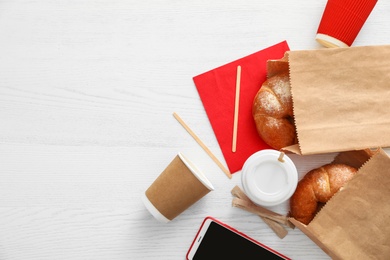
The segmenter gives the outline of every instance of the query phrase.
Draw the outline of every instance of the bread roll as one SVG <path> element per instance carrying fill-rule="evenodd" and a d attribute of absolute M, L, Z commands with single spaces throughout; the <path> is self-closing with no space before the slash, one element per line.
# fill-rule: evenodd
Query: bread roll
<path fill-rule="evenodd" d="M 297 143 L 296 132 L 293 117 L 293 107 L 288 73 L 282 73 L 271 77 L 264 82 L 254 98 L 252 109 L 252 113 L 256 126 L 257 131 L 262 140 L 274 149 L 279 150 L 284 147 Z"/>
<path fill-rule="evenodd" d="M 290 200 L 290 216 L 307 225 L 313 219 L 319 208 L 324 203 L 325 203 L 337 192 L 354 176 L 357 171 L 357 169 L 351 166 L 343 164 L 327 164 L 323 166 L 310 171 L 299 181 L 296 189 Z"/>

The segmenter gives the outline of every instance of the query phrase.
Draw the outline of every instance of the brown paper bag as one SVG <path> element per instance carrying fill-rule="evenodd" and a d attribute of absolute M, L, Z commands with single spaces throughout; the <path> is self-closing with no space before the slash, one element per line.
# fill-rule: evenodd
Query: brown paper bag
<path fill-rule="evenodd" d="M 359 170 L 356 176 L 340 191 L 333 196 L 326 204 L 311 222 L 307 226 L 293 219 L 289 219 L 308 236 L 330 256 L 334 259 L 390 259 L 390 205 L 389 201 L 390 195 L 390 157 L 380 148 Z M 357 151 L 340 154 L 335 160 L 339 162 L 350 162 L 358 166 L 361 161 L 369 154 Z"/>
<path fill-rule="evenodd" d="M 268 77 L 284 70 L 290 69 L 290 79 L 294 108 L 294 117 L 298 136 L 299 146 L 291 147 L 285 149 L 293 152 L 303 154 L 312 154 L 355 150 L 375 147 L 390 147 L 390 45 L 384 46 L 370 46 L 300 51 L 289 51 L 281 61 L 268 61 Z"/>
<path fill-rule="evenodd" d="M 388 109 L 390 100 L 390 46 L 371 46 L 300 51 L 290 51 L 280 60 L 267 62 L 268 77 L 289 69 L 294 109 L 294 117 L 297 130 L 299 145 L 283 148 L 285 150 L 300 154 L 311 154 L 333 152 L 340 152 L 334 161 L 345 163 L 359 168 L 358 174 L 322 208 L 313 220 L 307 226 L 291 218 L 291 222 L 308 236 L 330 256 L 334 259 L 390 259 L 390 159 L 382 149 L 375 152 L 365 148 L 390 146 L 390 109 Z"/>

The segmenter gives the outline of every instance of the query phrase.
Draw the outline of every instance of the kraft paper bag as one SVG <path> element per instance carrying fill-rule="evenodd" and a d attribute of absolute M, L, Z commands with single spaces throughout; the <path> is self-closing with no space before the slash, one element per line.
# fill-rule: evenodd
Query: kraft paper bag
<path fill-rule="evenodd" d="M 282 59 L 267 62 L 267 77 L 289 70 L 294 110 L 294 117 L 299 144 L 282 149 L 299 154 L 315 154 L 333 152 L 340 152 L 334 161 L 349 164 L 359 169 L 357 175 L 327 202 L 307 226 L 293 219 L 289 220 L 309 237 L 333 259 L 390 259 L 390 157 L 380 148 L 376 151 L 367 148 L 390 147 L 390 45 L 296 51 L 288 51 Z"/>
<path fill-rule="evenodd" d="M 287 51 L 283 59 L 276 61 L 269 61 L 267 65 L 268 77 L 284 70 L 289 70 L 294 110 L 294 118 L 297 131 L 299 145 L 286 148 L 286 150 L 301 154 L 313 154 L 346 151 L 377 147 L 390 147 L 390 44 L 381 46 L 364 46 L 345 48 L 336 48 L 315 50 Z"/>
<path fill-rule="evenodd" d="M 390 195 L 390 158 L 382 149 L 378 149 L 360 168 L 354 178 L 345 185 L 344 188 L 334 195 L 325 205 L 311 222 L 307 226 L 293 219 L 290 220 L 319 246 L 333 259 L 389 259 L 390 255 L 390 205 L 389 201 Z M 352 163 L 357 167 L 368 154 L 361 151 L 355 151 L 351 152 L 343 153 L 336 160 L 337 162 Z"/>

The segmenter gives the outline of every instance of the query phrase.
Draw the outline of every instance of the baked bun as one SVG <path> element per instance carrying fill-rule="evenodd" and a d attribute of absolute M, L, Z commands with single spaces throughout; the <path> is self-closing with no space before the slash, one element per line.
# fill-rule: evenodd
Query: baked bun
<path fill-rule="evenodd" d="M 323 166 L 310 171 L 299 181 L 296 189 L 290 200 L 290 216 L 306 225 L 310 223 L 321 206 L 325 203 L 351 179 L 357 171 L 357 169 L 351 166 L 343 164 L 327 164 Z"/>
<path fill-rule="evenodd" d="M 255 121 L 257 131 L 262 140 L 274 149 L 279 150 L 284 147 L 297 143 L 297 140 L 295 126 L 293 118 L 293 107 L 288 73 L 280 73 L 282 74 L 277 74 L 269 78 L 264 82 L 254 98 L 252 109 L 252 114 Z"/>

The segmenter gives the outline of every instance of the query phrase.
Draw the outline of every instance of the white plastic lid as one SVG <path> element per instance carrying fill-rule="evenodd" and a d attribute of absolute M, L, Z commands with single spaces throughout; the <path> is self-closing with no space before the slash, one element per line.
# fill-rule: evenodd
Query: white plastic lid
<path fill-rule="evenodd" d="M 242 180 L 243 188 L 248 197 L 256 204 L 264 206 L 272 206 L 280 204 L 290 198 L 296 189 L 298 181 L 298 175 L 296 167 L 290 158 L 285 153 L 280 161 L 281 152 L 276 150 L 266 149 L 255 153 L 248 158 L 244 164 L 242 171 Z"/>

